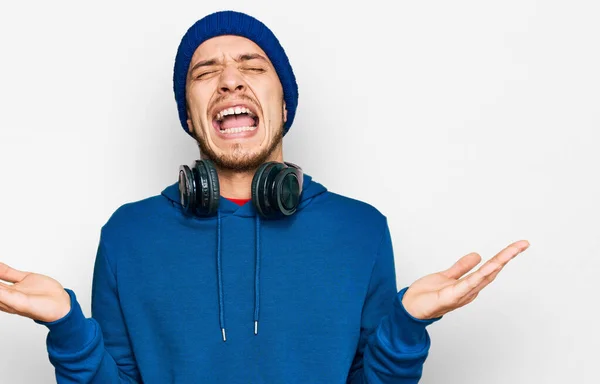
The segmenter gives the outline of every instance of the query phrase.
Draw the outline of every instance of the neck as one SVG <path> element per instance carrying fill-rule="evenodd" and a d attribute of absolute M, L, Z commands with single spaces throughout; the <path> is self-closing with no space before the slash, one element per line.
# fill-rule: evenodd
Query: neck
<path fill-rule="evenodd" d="M 219 181 L 220 195 L 227 198 L 238 199 L 251 199 L 251 186 L 254 175 L 257 169 L 245 172 L 241 172 L 229 169 L 225 169 L 217 167 Z M 264 162 L 271 161 L 283 162 L 283 157 L 281 149 L 274 151 Z"/>

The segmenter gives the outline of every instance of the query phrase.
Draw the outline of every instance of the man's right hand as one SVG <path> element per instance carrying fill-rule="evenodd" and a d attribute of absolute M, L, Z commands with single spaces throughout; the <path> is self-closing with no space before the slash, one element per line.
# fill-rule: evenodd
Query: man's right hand
<path fill-rule="evenodd" d="M 14 269 L 5 264 L 0 261 L 0 279 L 14 284 L 7 284 L 0 281 L 0 311 L 27 317 L 31 319 L 46 322 L 52 322 L 61 319 L 70 312 L 70 297 L 68 293 L 59 282 L 47 276 L 35 273 L 25 272 Z"/>

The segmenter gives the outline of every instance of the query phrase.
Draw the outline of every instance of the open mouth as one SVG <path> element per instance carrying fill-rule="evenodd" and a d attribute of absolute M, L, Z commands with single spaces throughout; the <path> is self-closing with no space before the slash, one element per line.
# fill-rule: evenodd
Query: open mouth
<path fill-rule="evenodd" d="M 213 125 L 218 131 L 224 135 L 255 131 L 258 127 L 259 119 L 255 112 L 246 106 L 239 105 L 237 106 L 225 108 L 219 111 L 213 118 Z"/>

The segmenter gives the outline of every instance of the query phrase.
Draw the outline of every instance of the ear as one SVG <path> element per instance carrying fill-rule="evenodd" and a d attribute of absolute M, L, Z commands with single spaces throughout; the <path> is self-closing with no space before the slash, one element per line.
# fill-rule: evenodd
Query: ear
<path fill-rule="evenodd" d="M 190 133 L 194 133 L 194 127 L 192 122 L 190 118 L 189 117 L 189 109 L 186 109 L 186 112 L 188 117 L 186 121 L 187 122 L 188 130 Z"/>
<path fill-rule="evenodd" d="M 283 103 L 283 121 L 284 123 L 287 122 L 287 110 L 285 100 Z"/>

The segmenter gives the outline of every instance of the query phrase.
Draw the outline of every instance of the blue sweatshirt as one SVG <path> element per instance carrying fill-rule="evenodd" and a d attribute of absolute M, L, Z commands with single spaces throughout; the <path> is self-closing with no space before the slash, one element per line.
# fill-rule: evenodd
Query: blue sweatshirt
<path fill-rule="evenodd" d="M 436 321 L 413 318 L 404 308 L 401 301 L 406 288 L 397 292 L 392 244 L 386 217 L 368 204 L 333 193 L 305 174 L 299 210 L 292 216 L 275 220 L 261 219 L 250 201 L 242 206 L 221 198 L 217 216 L 204 218 L 186 216 L 181 209 L 177 182 L 168 186 L 161 194 L 120 206 L 102 228 L 95 262 L 92 289 L 92 318 L 85 317 L 73 291 L 69 289 L 72 307 L 66 316 L 52 323 L 35 321 L 48 327 L 47 349 L 59 383 L 303 383 L 418 383 L 430 346 L 426 326 Z"/>

